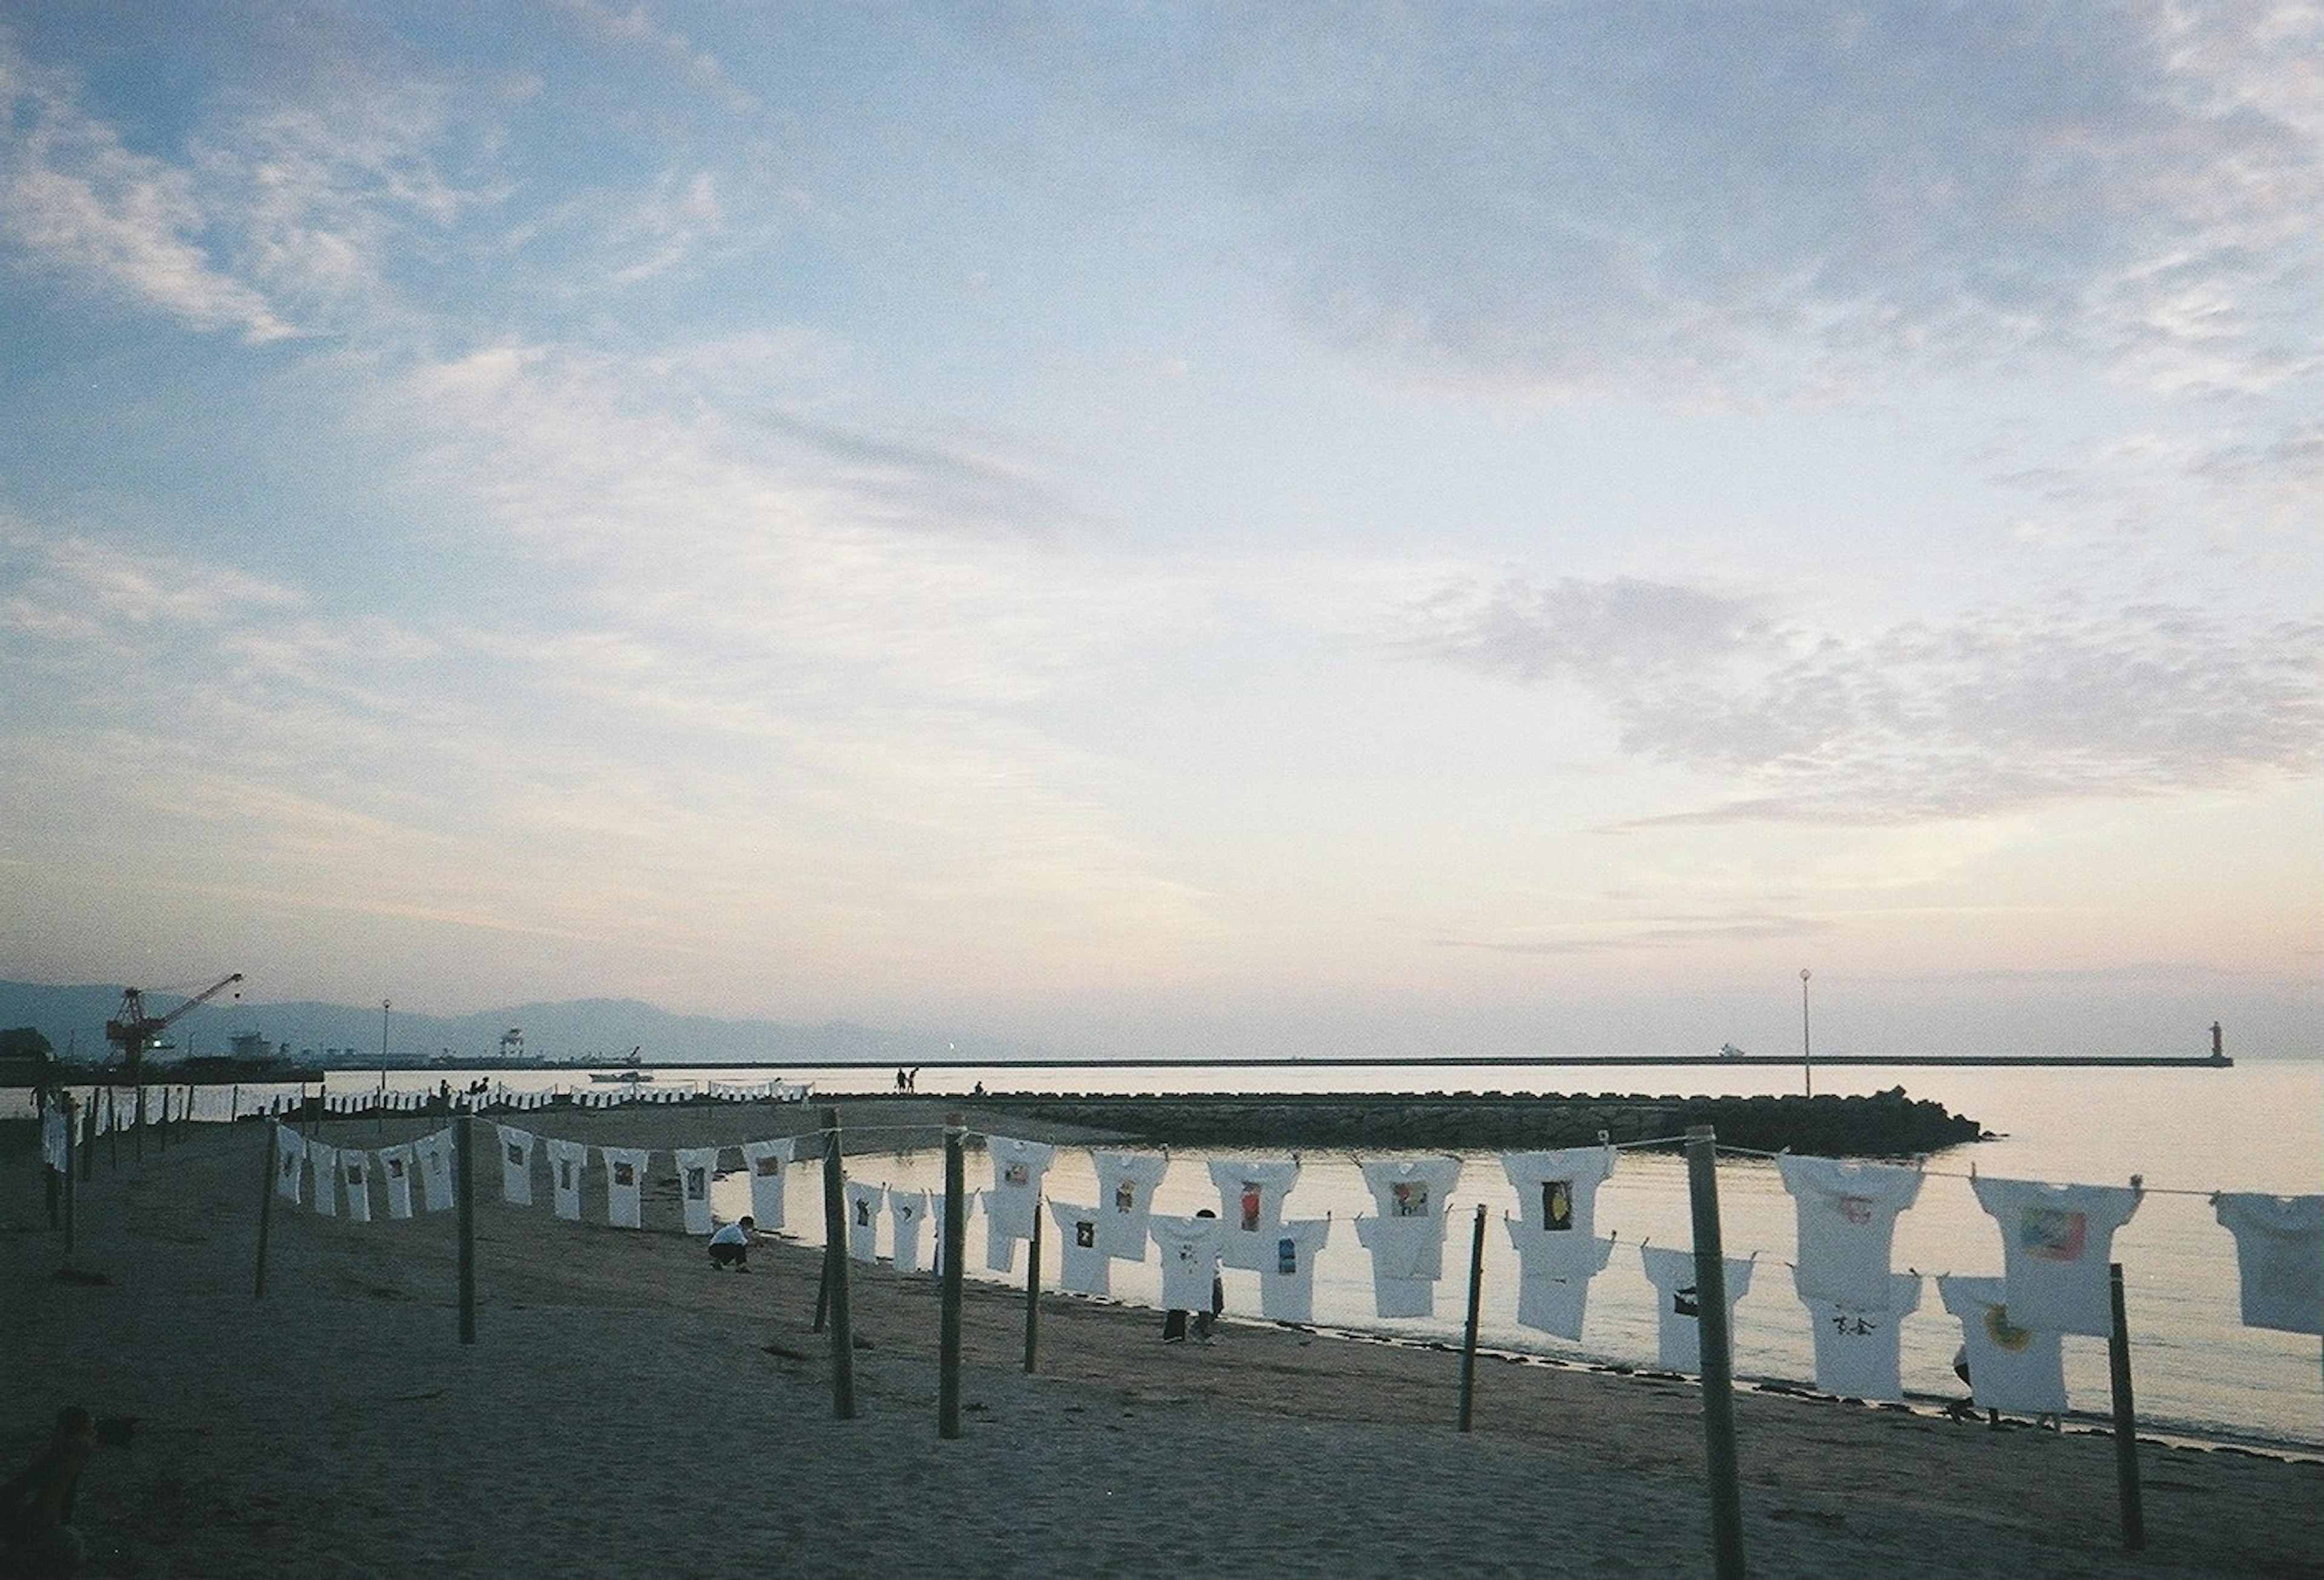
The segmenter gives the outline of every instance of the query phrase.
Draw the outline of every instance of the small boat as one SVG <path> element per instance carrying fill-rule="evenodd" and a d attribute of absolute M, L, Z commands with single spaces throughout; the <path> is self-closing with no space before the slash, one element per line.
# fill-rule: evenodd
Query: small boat
<path fill-rule="evenodd" d="M 1720 1057 L 1727 1059 L 1738 1059 L 1746 1057 L 1745 1051 L 1729 1042 L 1722 1044 L 1719 1052 Z"/>
<path fill-rule="evenodd" d="M 612 1072 L 595 1071 L 590 1072 L 589 1079 L 592 1082 L 624 1084 L 633 1086 L 653 1081 L 655 1078 L 652 1072 L 643 1070 L 640 1065 L 641 1049 L 634 1047 L 624 1068 Z"/>

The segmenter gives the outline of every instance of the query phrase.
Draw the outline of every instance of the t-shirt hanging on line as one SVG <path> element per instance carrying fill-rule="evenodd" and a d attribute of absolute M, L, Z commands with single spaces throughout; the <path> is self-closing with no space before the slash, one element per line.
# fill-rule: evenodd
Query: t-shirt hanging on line
<path fill-rule="evenodd" d="M 312 1203 L 315 1212 L 324 1216 L 337 1216 L 337 1149 L 311 1140 L 307 1143 L 307 1153 L 311 1168 L 314 1194 Z"/>
<path fill-rule="evenodd" d="M 369 1181 L 370 1178 L 370 1153 L 358 1150 L 342 1150 L 338 1155 L 337 1176 L 345 1193 L 346 1216 L 353 1222 L 367 1223 L 371 1221 Z"/>
<path fill-rule="evenodd" d="M 1098 1206 L 1101 1211 L 1100 1243 L 1110 1257 L 1141 1263 L 1146 1259 L 1153 1193 L 1167 1172 L 1169 1162 L 1167 1153 L 1143 1153 L 1093 1149 L 1090 1153 L 1098 1181 Z"/>
<path fill-rule="evenodd" d="M 2324 1195 L 2282 1197 L 2255 1193 L 2222 1193 L 2212 1198 L 2216 1219 L 2234 1236 L 2237 1248 L 2241 1320 L 2246 1326 L 2309 1335 L 2324 1334 Z"/>
<path fill-rule="evenodd" d="M 1462 1162 L 1454 1156 L 1365 1160 L 1360 1166 L 1372 1196 L 1380 1220 L 1433 1219 L 1437 1230 L 1422 1243 L 1418 1275 L 1433 1280 L 1442 1275 L 1443 1223 L 1451 1195 L 1460 1178 Z"/>
<path fill-rule="evenodd" d="M 1941 1303 L 1961 1324 L 1973 1403 L 1983 1409 L 2023 1414 L 2061 1414 L 2068 1407 L 2060 1335 L 2018 1326 L 2008 1308 L 2006 1281 L 2000 1278 L 1940 1275 L 1938 1282 Z"/>
<path fill-rule="evenodd" d="M 1424 1216 L 1401 1217 L 1360 1217 L 1354 1226 L 1360 1245 L 1371 1253 L 1376 1314 L 1382 1318 L 1422 1318 L 1433 1315 L 1436 1267 L 1441 1266 L 1441 1243 L 1443 1221 L 1440 1217 Z"/>
<path fill-rule="evenodd" d="M 1504 1171 L 1520 1203 L 1519 1222 L 1545 1236 L 1568 1236 L 1577 1242 L 1587 1242 L 1594 1236 L 1594 1201 L 1600 1185 L 1614 1172 L 1618 1153 L 1609 1144 L 1591 1147 L 1508 1153 L 1501 1157 Z"/>
<path fill-rule="evenodd" d="M 742 1144 L 745 1171 L 749 1177 L 754 1226 L 763 1233 L 781 1229 L 785 1224 L 786 1190 L 788 1165 L 795 1161 L 796 1137 L 784 1137 L 748 1142 Z"/>
<path fill-rule="evenodd" d="M 1662 1367 L 1695 1373 L 1701 1370 L 1702 1357 L 1695 1253 L 1647 1245 L 1640 1246 L 1645 1273 L 1658 1293 L 1658 1358 Z M 1723 1258 L 1722 1266 L 1726 1290 L 1731 1351 L 1733 1306 L 1748 1294 L 1754 1263 L 1750 1259 Z"/>
<path fill-rule="evenodd" d="M 293 1129 L 274 1121 L 277 1162 L 276 1187 L 278 1195 L 294 1205 L 302 1200 L 302 1174 L 306 1162 L 304 1138 Z"/>
<path fill-rule="evenodd" d="M 1053 1202 L 1048 1203 L 1059 1248 L 1059 1288 L 1072 1292 L 1102 1296 L 1109 1294 L 1111 1261 L 1100 1242 L 1100 1213 L 1095 1207 Z"/>
<path fill-rule="evenodd" d="M 1312 1322 L 1315 1257 L 1327 1242 L 1333 1221 L 1325 1219 L 1281 1221 L 1263 1236 L 1268 1254 L 1259 1269 L 1260 1314 L 1272 1321 Z"/>
<path fill-rule="evenodd" d="M 420 1162 L 420 1175 L 425 1209 L 431 1212 L 449 1210 L 454 1207 L 455 1190 L 452 1171 L 456 1144 L 456 1133 L 449 1126 L 420 1138 L 413 1145 Z"/>
<path fill-rule="evenodd" d="M 502 1164 L 504 1200 L 514 1205 L 530 1206 L 532 1202 L 530 1162 L 536 1138 L 531 1133 L 504 1125 L 496 1125 L 495 1128 Z"/>
<path fill-rule="evenodd" d="M 2013 1321 L 2037 1331 L 2107 1337 L 2113 1328 L 2108 1263 L 2112 1234 L 2136 1213 L 2141 1193 L 2130 1188 L 2081 1185 L 2056 1186 L 2043 1182 L 1978 1177 L 1971 1181 L 1978 1201 L 1997 1222 L 2003 1237 L 2007 1306 Z"/>
<path fill-rule="evenodd" d="M 1517 1321 L 1523 1326 L 1577 1342 L 1581 1337 L 1591 1280 L 1607 1265 L 1616 1243 L 1610 1238 L 1591 1237 L 1578 1240 L 1569 1234 L 1547 1232 L 1520 1220 L 1503 1220 L 1519 1260 Z"/>
<path fill-rule="evenodd" d="M 705 1237 L 714 1231 L 709 1190 L 715 1175 L 720 1149 L 715 1146 L 677 1149 L 676 1157 L 686 1233 Z"/>
<path fill-rule="evenodd" d="M 642 1191 L 650 1153 L 648 1149 L 605 1147 L 600 1149 L 606 1169 L 608 1197 L 608 1222 L 615 1226 L 641 1228 Z"/>
<path fill-rule="evenodd" d="M 582 1183 L 590 1148 L 586 1144 L 562 1139 L 550 1139 L 546 1144 L 553 1192 L 554 1211 L 559 1218 L 578 1221 L 582 1215 Z"/>
<path fill-rule="evenodd" d="M 416 1151 L 410 1144 L 401 1144 L 380 1149 L 378 1155 L 380 1172 L 383 1182 L 388 1213 L 392 1218 L 408 1219 L 413 1217 L 412 1180 L 416 1166 Z"/>
<path fill-rule="evenodd" d="M 1806 1301 L 1824 1300 L 1858 1309 L 1877 1310 L 1887 1301 L 1895 1218 L 1916 1200 L 1923 1179 L 1920 1169 L 1877 1162 L 1783 1154 L 1775 1160 L 1784 1188 L 1794 1199 L 1797 1226 L 1796 1286 Z"/>
<path fill-rule="evenodd" d="M 1046 1144 L 991 1134 L 986 1138 L 993 1171 L 994 1186 L 985 1193 L 984 1206 L 991 1235 L 994 1240 L 1030 1238 L 1043 1177 L 1055 1154 L 1055 1148 Z M 1009 1262 L 994 1260 L 995 1270 L 1006 1269 Z"/>
<path fill-rule="evenodd" d="M 1816 1386 L 1822 1392 L 1839 1396 L 1870 1401 L 1901 1401 L 1900 1344 L 1902 1319 L 1919 1308 L 1923 1291 L 1921 1275 L 1910 1272 L 1891 1273 L 1883 1300 L 1870 1306 L 1838 1303 L 1817 1294 L 1805 1280 L 1803 1269 L 1794 1267 L 1794 1287 L 1812 1321 Z"/>
<path fill-rule="evenodd" d="M 1216 1218 L 1158 1214 L 1151 1215 L 1149 1229 L 1160 1254 L 1162 1275 L 1161 1299 L 1165 1307 L 1171 1309 L 1207 1310 L 1210 1306 L 1224 1226 Z"/>
<path fill-rule="evenodd" d="M 891 1263 L 897 1272 L 916 1273 L 925 1272 L 924 1236 L 929 1214 L 929 1194 L 925 1190 L 890 1186 L 887 1196 L 892 1243 Z"/>
<path fill-rule="evenodd" d="M 887 1190 L 883 1184 L 849 1180 L 844 1183 L 844 1209 L 846 1217 L 848 1254 L 853 1260 L 876 1263 L 879 1223 L 885 1211 Z"/>

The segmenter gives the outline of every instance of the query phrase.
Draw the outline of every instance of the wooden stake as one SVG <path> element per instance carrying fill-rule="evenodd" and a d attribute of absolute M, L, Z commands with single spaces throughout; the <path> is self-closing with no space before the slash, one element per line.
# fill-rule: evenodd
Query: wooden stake
<path fill-rule="evenodd" d="M 2126 1550 L 2142 1550 L 2145 1544 L 2136 1432 L 2122 1264 L 2109 1263 L 2111 1313 L 2109 1351 L 2115 1442 L 2123 1545 Z"/>
<path fill-rule="evenodd" d="M 1731 1337 L 1724 1276 L 1723 1242 L 1717 1196 L 1715 1134 L 1711 1125 L 1689 1126 L 1686 1145 L 1694 1244 L 1701 1376 L 1706 1438 L 1707 1471 L 1711 1501 L 1715 1571 L 1718 1580 L 1743 1580 L 1745 1566 L 1738 1465 L 1734 1419 Z"/>
<path fill-rule="evenodd" d="M 475 1125 L 473 1116 L 464 1110 L 459 1118 L 456 1144 L 457 1265 L 459 1342 L 465 1345 L 475 1343 L 475 1281 L 474 1172 Z"/>
<path fill-rule="evenodd" d="M 1482 1266 L 1486 1236 L 1487 1208 L 1481 1201 L 1476 1208 L 1472 1238 L 1466 1326 L 1462 1365 L 1458 1419 L 1458 1430 L 1463 1433 L 1471 1432 L 1472 1424 L 1475 1371 L 1481 1309 Z"/>
<path fill-rule="evenodd" d="M 1022 1369 L 1028 1374 L 1037 1371 L 1038 1357 L 1043 1236 L 1043 1202 L 1037 1194 L 1028 1253 L 1028 1261 L 1026 1282 Z"/>
<path fill-rule="evenodd" d="M 847 1231 L 844 1189 L 844 1180 L 838 1110 L 828 1107 L 824 1110 L 825 1136 L 824 1186 L 825 1263 L 830 1291 L 830 1320 L 835 1418 L 850 1420 L 856 1416 L 846 1245 Z"/>
<path fill-rule="evenodd" d="M 957 1439 L 961 1435 L 961 1392 L 963 1293 L 962 1269 L 964 1257 L 964 1138 L 960 1114 L 946 1116 L 945 1134 L 945 1207 L 941 1229 L 940 1357 L 938 1434 L 941 1439 Z"/>
<path fill-rule="evenodd" d="M 279 1125 L 270 1123 L 267 1126 L 266 1164 L 263 1180 L 258 1227 L 254 1299 L 263 1299 L 265 1292 L 267 1259 L 271 1227 L 272 1202 L 276 1193 L 279 1165 Z"/>

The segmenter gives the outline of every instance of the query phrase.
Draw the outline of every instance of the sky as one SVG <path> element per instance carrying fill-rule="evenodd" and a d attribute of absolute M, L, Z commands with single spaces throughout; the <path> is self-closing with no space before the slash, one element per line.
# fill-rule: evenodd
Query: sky
<path fill-rule="evenodd" d="M 445 1015 L 569 997 L 634 997 L 684 1013 L 939 1029 L 1103 1057 L 1788 1052 L 2318 1052 L 2324 916 L 2324 14 L 2312 4 L 1305 5 L 175 4 L 12 2 L 0 28 L 0 977 L 191 989 L 240 969 L 248 1000 L 381 1001 Z"/>

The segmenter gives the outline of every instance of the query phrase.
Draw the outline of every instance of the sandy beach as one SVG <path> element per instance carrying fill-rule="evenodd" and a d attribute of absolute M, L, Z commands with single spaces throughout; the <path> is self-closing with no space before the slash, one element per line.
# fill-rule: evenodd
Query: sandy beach
<path fill-rule="evenodd" d="M 1691 1381 L 1498 1359 L 1480 1363 L 1473 1432 L 1457 1432 L 1458 1353 L 1230 1320 L 1212 1346 L 1162 1346 L 1152 1312 L 1054 1294 L 1043 1300 L 1038 1373 L 1024 1373 L 1022 1291 L 970 1282 L 963 1437 L 936 1435 L 938 1287 L 933 1279 L 853 1265 L 856 1418 L 835 1417 L 827 1338 L 813 1331 L 820 1252 L 777 1243 L 754 1254 L 750 1276 L 716 1275 L 680 1226 L 669 1153 L 660 1152 L 640 1232 L 502 1204 L 494 1180 L 479 1180 L 477 1342 L 457 1343 L 453 1214 L 359 1225 L 275 1202 L 264 1299 L 253 1298 L 264 1127 L 210 1125 L 115 1168 L 101 1142 L 71 1257 L 46 1222 L 30 1125 L 10 1125 L 0 1160 L 7 1346 L 0 1447 L 11 1471 L 36 1449 L 60 1404 L 134 1419 L 129 1444 L 103 1449 L 82 1493 L 81 1520 L 97 1575 L 1093 1576 L 1173 1573 L 1313 1576 L 1710 1575 L 1712 1566 L 1699 1392 Z M 2324 1464 L 2144 1442 L 2144 1551 L 2121 1548 L 2113 1441 L 1746 1390 L 1736 1399 L 1748 1560 L 1755 1575 L 2324 1575 Z M 660 1149 L 810 1128 L 816 1111 L 734 1107 L 540 1116 L 544 1134 Z M 429 1121 L 333 1120 L 322 1139 L 371 1147 L 419 1134 Z"/>

